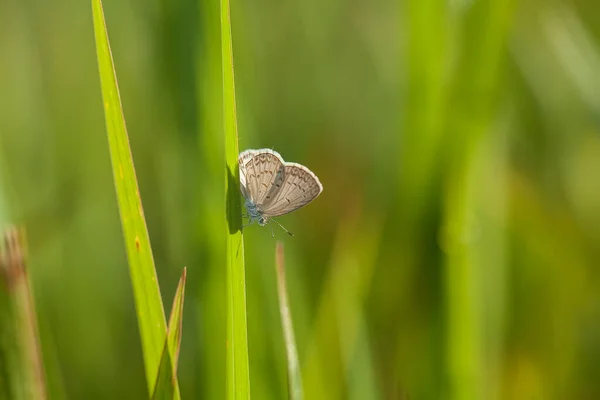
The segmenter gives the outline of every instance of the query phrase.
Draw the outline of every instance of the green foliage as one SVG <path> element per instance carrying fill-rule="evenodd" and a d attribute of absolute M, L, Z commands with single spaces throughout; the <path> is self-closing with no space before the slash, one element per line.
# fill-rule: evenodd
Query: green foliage
<path fill-rule="evenodd" d="M 465 399 L 600 398 L 598 306 L 600 243 L 600 137 L 599 130 L 600 14 L 597 1 L 418 0 L 371 2 L 273 1 L 232 2 L 210 1 L 175 0 L 152 3 L 104 2 L 137 181 L 143 205 L 157 272 L 145 276 L 160 283 L 165 304 L 173 299 L 182 264 L 187 266 L 186 317 L 177 375 L 182 399 L 223 399 L 251 386 L 253 399 L 280 399 L 288 396 L 286 348 L 281 331 L 276 274 L 271 265 L 275 245 L 269 227 L 247 226 L 242 241 L 236 156 L 240 149 L 268 147 L 316 172 L 326 190 L 313 204 L 278 220 L 296 235 L 290 239 L 274 225 L 276 238 L 285 241 L 286 284 L 305 399 Z M 28 269 L 37 309 L 50 398 L 99 399 L 148 399 L 164 352 L 166 327 L 156 286 L 147 293 L 155 307 L 139 323 L 160 327 L 158 336 L 140 335 L 136 314 L 143 302 L 125 264 L 135 247 L 123 234 L 137 229 L 144 260 L 151 262 L 145 227 L 120 226 L 118 214 L 125 206 L 137 215 L 137 192 L 126 205 L 114 201 L 115 171 L 106 150 L 103 104 L 98 93 L 98 62 L 94 49 L 89 2 L 31 0 L 0 3 L 0 72 L 0 218 L 27 228 L 29 252 Z M 119 130 L 121 107 L 108 110 Z"/>

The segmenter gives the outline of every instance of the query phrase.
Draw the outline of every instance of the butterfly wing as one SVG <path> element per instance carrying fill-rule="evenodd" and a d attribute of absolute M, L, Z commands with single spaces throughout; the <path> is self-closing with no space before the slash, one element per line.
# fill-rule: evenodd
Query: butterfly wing
<path fill-rule="evenodd" d="M 240 153 L 238 158 L 240 177 L 240 187 L 242 194 L 245 197 L 243 198 L 250 199 L 247 187 L 247 176 L 246 165 L 251 158 L 258 154 L 258 150 L 249 149 Z"/>
<path fill-rule="evenodd" d="M 266 201 L 268 202 L 279 189 L 284 176 L 284 162 L 279 154 L 269 149 L 261 150 L 248 150 L 241 153 L 239 157 L 240 171 L 240 183 L 242 194 L 259 207 Z"/>
<path fill-rule="evenodd" d="M 306 205 L 315 199 L 322 192 L 323 188 L 318 178 L 307 168 L 299 164 L 293 163 L 285 163 L 285 173 L 279 190 L 273 194 L 272 198 L 264 203 L 261 208 L 265 216 L 270 217 L 280 216 L 289 213 Z"/>

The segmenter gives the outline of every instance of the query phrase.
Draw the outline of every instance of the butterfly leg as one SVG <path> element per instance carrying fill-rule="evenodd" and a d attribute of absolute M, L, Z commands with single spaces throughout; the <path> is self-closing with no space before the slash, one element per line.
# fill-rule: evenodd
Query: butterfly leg
<path fill-rule="evenodd" d="M 250 220 L 249 223 L 245 224 L 242 225 L 242 229 L 244 229 L 246 227 L 250 226 L 254 224 L 254 221 L 252 220 Z"/>

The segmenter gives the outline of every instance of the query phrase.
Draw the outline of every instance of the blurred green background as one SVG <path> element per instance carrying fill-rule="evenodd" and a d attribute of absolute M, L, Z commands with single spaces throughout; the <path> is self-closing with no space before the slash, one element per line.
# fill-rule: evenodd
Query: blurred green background
<path fill-rule="evenodd" d="M 324 192 L 312 205 L 278 220 L 296 235 L 291 239 L 275 226 L 276 237 L 285 241 L 289 293 L 306 399 L 600 399 L 600 7 L 596 0 L 517 0 L 291 1 L 256 0 L 231 2 L 240 148 L 274 148 L 287 160 L 306 164 L 323 182 Z M 0 224 L 19 223 L 27 228 L 30 265 L 50 394 L 53 399 L 147 398 L 139 338 L 108 153 L 89 1 L 1 0 L 0 5 Z M 218 1 L 105 1 L 104 6 L 136 169 L 165 306 L 169 310 L 181 268 L 189 267 L 178 382 L 184 399 L 222 399 L 225 394 L 225 293 L 224 170 Z M 245 230 L 245 243 L 251 390 L 254 399 L 280 399 L 286 396 L 285 354 L 279 318 L 274 261 L 275 242 L 269 229 L 255 226 Z"/>

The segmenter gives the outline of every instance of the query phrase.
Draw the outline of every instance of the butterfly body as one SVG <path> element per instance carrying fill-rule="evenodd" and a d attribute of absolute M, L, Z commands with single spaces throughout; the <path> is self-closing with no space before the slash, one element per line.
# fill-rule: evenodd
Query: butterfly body
<path fill-rule="evenodd" d="M 287 214 L 306 205 L 315 199 L 322 192 L 323 188 L 319 180 L 314 173 L 304 166 L 296 163 L 285 162 L 278 153 L 270 149 L 262 149 L 258 150 L 247 150 L 239 154 L 240 182 L 240 188 L 245 200 L 245 205 L 251 225 L 255 220 L 260 226 L 267 225 L 271 218 Z"/>
<path fill-rule="evenodd" d="M 256 204 L 246 198 L 245 203 L 245 207 L 248 213 L 249 219 L 249 224 L 252 224 L 255 220 L 261 226 L 265 225 L 269 222 L 268 217 L 264 217 L 262 211 L 259 210 Z"/>

